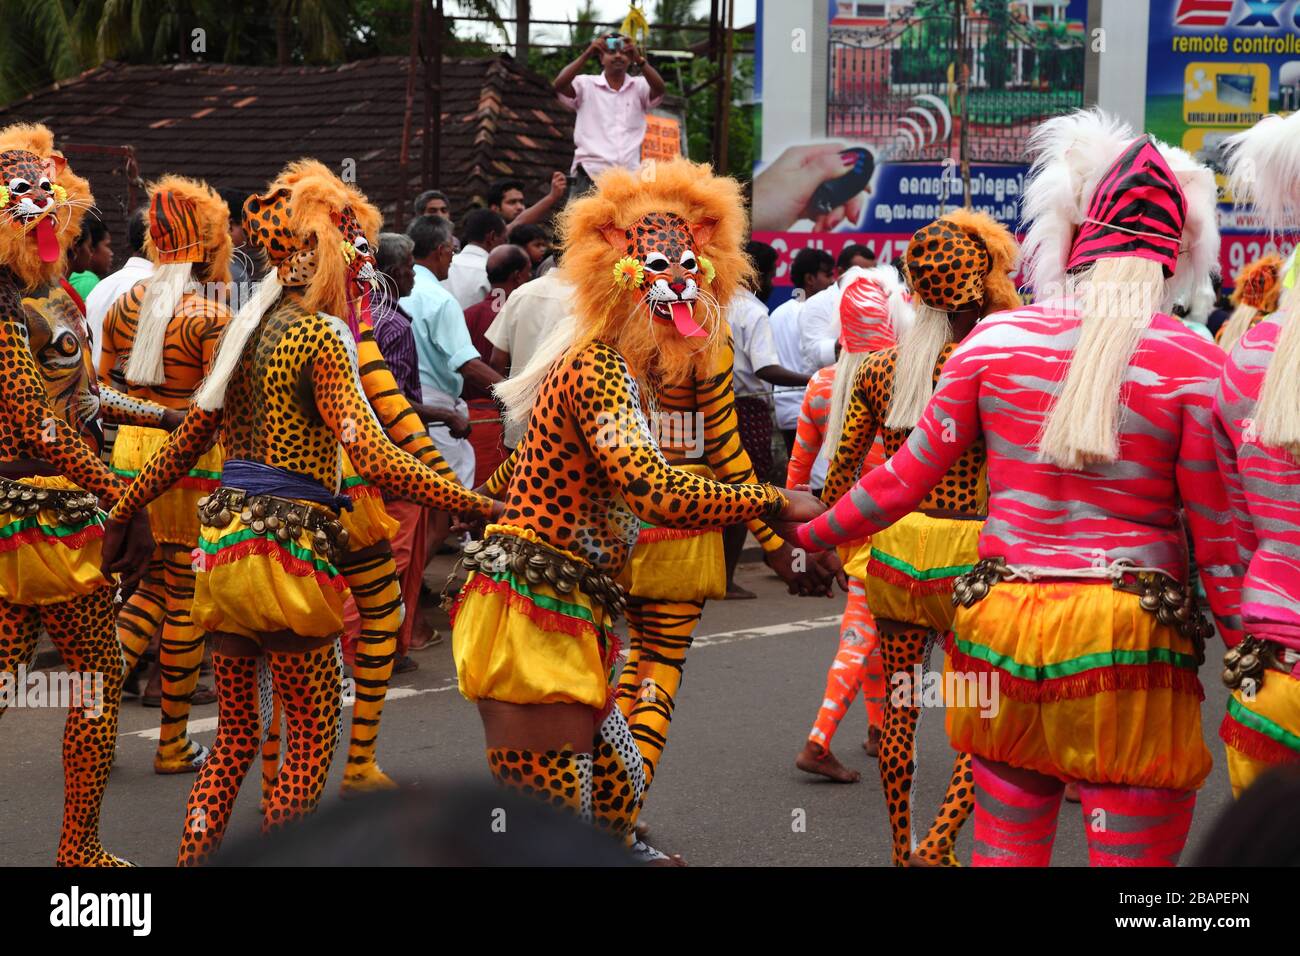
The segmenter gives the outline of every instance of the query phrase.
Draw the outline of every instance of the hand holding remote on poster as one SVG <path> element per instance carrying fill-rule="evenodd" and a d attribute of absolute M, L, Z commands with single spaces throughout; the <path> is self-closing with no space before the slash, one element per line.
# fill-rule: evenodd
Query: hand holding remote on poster
<path fill-rule="evenodd" d="M 792 295 L 790 262 L 802 248 L 821 248 L 836 257 L 850 243 L 867 245 L 882 263 L 901 255 L 914 232 L 965 202 L 1015 230 L 1027 166 L 1024 159 L 1025 136 L 1043 119 L 1083 105 L 1083 44 L 1086 1 L 1032 8 L 1050 19 L 1034 20 L 1029 8 L 1011 4 L 991 14 L 972 6 L 955 25 L 951 5 L 920 0 L 908 7 L 831 2 L 827 38 L 829 68 L 825 88 L 825 123 L 782 134 L 771 119 L 762 124 L 762 153 L 756 165 L 753 189 L 753 237 L 772 245 L 780 256 L 771 307 Z M 820 116 L 819 104 L 810 103 L 806 116 Z M 763 4 L 759 4 L 759 33 L 762 37 Z M 963 176 L 962 155 L 968 159 L 968 178 Z"/>

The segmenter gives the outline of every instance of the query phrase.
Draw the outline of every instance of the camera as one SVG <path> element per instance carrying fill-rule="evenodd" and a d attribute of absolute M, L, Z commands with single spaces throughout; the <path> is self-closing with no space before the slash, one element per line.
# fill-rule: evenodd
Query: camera
<path fill-rule="evenodd" d="M 624 43 L 622 37 L 616 36 L 605 37 L 605 46 L 608 51 L 618 51 L 623 49 Z"/>

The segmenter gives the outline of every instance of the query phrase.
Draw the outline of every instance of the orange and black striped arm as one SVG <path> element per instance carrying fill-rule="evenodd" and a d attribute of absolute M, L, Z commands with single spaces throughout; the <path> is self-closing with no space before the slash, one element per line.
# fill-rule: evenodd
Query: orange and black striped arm
<path fill-rule="evenodd" d="M 481 493 L 498 500 L 503 500 L 517 464 L 518 448 L 512 450 L 507 458 L 496 468 L 479 489 Z"/>
<path fill-rule="evenodd" d="M 735 411 L 733 377 L 734 353 L 729 335 L 727 345 L 720 350 L 709 373 L 696 379 L 695 405 L 704 431 L 704 458 L 719 481 L 730 483 L 760 483 L 752 463 L 740 439 L 738 418 Z M 784 543 L 783 539 L 761 519 L 753 519 L 746 524 L 765 552 L 777 551 Z"/>
<path fill-rule="evenodd" d="M 454 471 L 450 468 L 429 436 L 424 424 L 396 382 L 374 338 L 372 326 L 362 322 L 357 340 L 357 351 L 362 388 L 382 427 L 389 438 L 397 447 L 411 455 L 440 476 L 449 480 L 457 481 Z"/>

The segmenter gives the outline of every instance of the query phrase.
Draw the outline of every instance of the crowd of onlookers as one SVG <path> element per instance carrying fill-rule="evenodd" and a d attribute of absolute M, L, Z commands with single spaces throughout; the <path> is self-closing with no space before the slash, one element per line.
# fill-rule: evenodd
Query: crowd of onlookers
<path fill-rule="evenodd" d="M 569 198 L 587 190 L 598 173 L 615 166 L 638 167 L 647 113 L 661 102 L 665 84 L 629 38 L 609 33 L 594 40 L 553 82 L 557 98 L 576 113 L 573 160 L 569 172 L 554 171 L 544 183 L 506 177 L 490 184 L 472 208 L 456 209 L 445 192 L 430 189 L 416 196 L 405 232 L 382 232 L 374 250 L 384 292 L 373 297 L 370 317 L 375 340 L 397 382 L 458 479 L 469 488 L 481 485 L 503 461 L 518 436 L 505 436 L 492 386 L 525 366 L 544 333 L 566 316 L 572 296 L 556 272 L 558 253 L 553 244 L 555 218 Z M 84 307 L 96 369 L 107 382 L 107 370 L 99 368 L 103 323 L 111 305 L 154 269 L 145 253 L 146 209 L 138 209 L 127 222 L 129 259 L 114 272 L 111 236 L 101 217 L 91 212 L 70 255 L 64 287 Z M 427 558 L 447 543 L 450 518 L 395 499 L 385 503 L 400 527 L 392 543 L 405 594 L 419 594 Z M 763 402 L 763 387 L 801 385 L 808 376 L 787 371 L 770 354 L 771 336 L 756 316 L 766 313 L 758 298 L 749 297 L 753 321 L 736 320 L 751 333 L 738 334 L 753 370 L 742 397 Z M 248 246 L 241 224 L 244 194 L 221 190 L 231 212 L 233 253 L 230 304 L 236 310 L 258 277 L 258 258 Z M 408 612 L 399 641 L 397 671 L 416 668 L 408 653 L 438 640 L 437 634 L 417 633 L 419 616 Z M 350 631 L 359 630 L 359 620 L 349 611 Z M 599 73 L 583 72 L 592 61 L 599 62 Z M 345 658 L 353 643 L 344 635 Z M 201 688 L 196 703 L 209 699 Z M 751 417 L 762 417 L 754 404 Z"/>

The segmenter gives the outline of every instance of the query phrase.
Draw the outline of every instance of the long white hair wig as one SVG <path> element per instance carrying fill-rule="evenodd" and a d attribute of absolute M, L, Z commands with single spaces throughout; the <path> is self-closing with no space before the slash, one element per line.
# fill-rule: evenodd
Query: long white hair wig
<path fill-rule="evenodd" d="M 1246 131 L 1227 140 L 1229 187 L 1236 200 L 1252 202 L 1270 236 L 1295 227 L 1300 216 L 1300 112 L 1284 118 L 1271 114 Z M 1300 309 L 1300 297 L 1293 290 L 1283 297 L 1281 324 L 1274 352 L 1266 371 L 1255 413 L 1256 430 L 1262 444 L 1286 449 L 1291 456 L 1300 461 L 1300 325 L 1295 318 Z"/>
<path fill-rule="evenodd" d="M 1220 253 L 1216 211 L 1217 190 L 1213 172 L 1183 150 L 1154 141 L 1184 193 L 1187 211 L 1175 273 L 1167 280 L 1159 263 L 1134 256 L 1102 258 L 1078 274 L 1068 275 L 1066 268 L 1075 234 L 1087 217 L 1093 194 L 1106 173 L 1138 136 L 1129 126 L 1096 108 L 1056 117 L 1043 123 L 1027 139 L 1033 161 L 1022 201 L 1022 218 L 1030 224 L 1023 245 L 1025 273 L 1038 301 L 1074 292 L 1081 296 L 1082 326 L 1062 389 L 1039 438 L 1039 456 L 1064 468 L 1079 469 L 1096 462 L 1112 462 L 1118 457 L 1119 403 L 1123 376 L 1154 312 L 1178 302 L 1201 307 Z"/>

